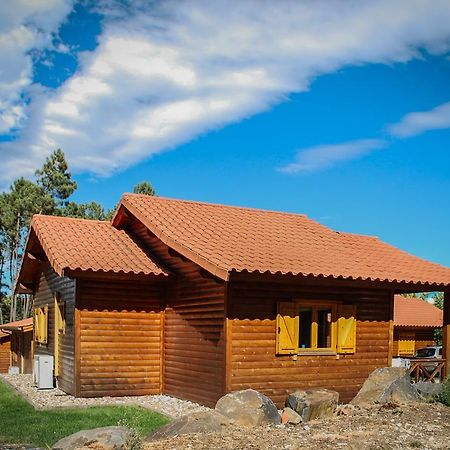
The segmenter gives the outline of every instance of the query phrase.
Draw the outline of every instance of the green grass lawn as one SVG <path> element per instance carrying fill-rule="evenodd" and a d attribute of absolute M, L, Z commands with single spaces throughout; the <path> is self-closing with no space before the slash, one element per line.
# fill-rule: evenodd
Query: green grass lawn
<path fill-rule="evenodd" d="M 10 387 L 0 381 L 0 443 L 16 444 L 30 444 L 44 447 L 52 445 L 61 438 L 83 429 L 88 429 L 106 426 L 118 425 L 127 426 L 133 428 L 143 436 L 151 432 L 162 425 L 168 422 L 167 418 L 155 412 L 136 406 L 111 406 L 45 410 L 36 410 Z"/>

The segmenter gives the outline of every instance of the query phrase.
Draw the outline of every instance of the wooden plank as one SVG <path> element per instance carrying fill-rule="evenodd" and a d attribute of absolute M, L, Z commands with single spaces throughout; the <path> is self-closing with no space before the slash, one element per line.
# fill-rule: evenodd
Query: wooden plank
<path fill-rule="evenodd" d="M 449 366 L 450 362 L 450 291 L 444 291 L 444 299 L 443 312 L 444 310 L 443 320 L 442 356 L 446 361 L 444 372 L 444 377 L 448 377 L 450 374 L 450 370 Z"/>

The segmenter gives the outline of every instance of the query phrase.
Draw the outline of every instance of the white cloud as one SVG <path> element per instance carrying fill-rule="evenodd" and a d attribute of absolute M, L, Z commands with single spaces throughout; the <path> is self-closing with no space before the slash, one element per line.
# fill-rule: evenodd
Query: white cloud
<path fill-rule="evenodd" d="M 312 172 L 328 168 L 342 162 L 355 159 L 366 155 L 387 145 L 387 142 L 379 139 L 362 139 L 338 144 L 322 145 L 315 146 L 300 150 L 297 155 L 296 161 L 278 169 L 282 172 L 290 174 L 305 173 Z"/>
<path fill-rule="evenodd" d="M 24 92 L 31 84 L 33 72 L 30 50 L 45 47 L 51 45 L 51 34 L 57 30 L 60 24 L 70 11 L 73 3 L 68 0 L 42 0 L 36 1 L 24 0 L 0 1 L 0 134 L 5 133 L 19 126 L 26 117 L 26 101 L 24 97 Z"/>
<path fill-rule="evenodd" d="M 313 78 L 351 64 L 388 63 L 409 60 L 420 55 L 419 49 L 440 53 L 450 49 L 450 2 L 446 0 L 410 0 L 406 8 L 404 0 L 307 1 L 281 0 L 276 2 L 264 0 L 242 2 L 189 0 L 182 2 L 167 0 L 161 3 L 132 1 L 129 8 L 123 8 L 121 2 L 105 2 L 103 8 L 106 17 L 98 49 L 81 57 L 79 71 L 53 93 L 39 92 L 35 95 L 20 137 L 16 142 L 0 144 L 0 152 L 10 172 L 0 172 L 0 186 L 19 174 L 30 173 L 30 165 L 37 166 L 48 153 L 58 146 L 64 149 L 74 170 L 106 175 L 187 141 L 209 130 L 224 126 L 268 109 L 292 93 L 305 91 Z"/>
<path fill-rule="evenodd" d="M 393 136 L 399 138 L 406 138 L 421 134 L 428 131 L 442 129 L 450 128 L 450 102 L 446 102 L 428 111 L 410 113 L 404 116 L 401 121 L 388 127 L 388 132 Z"/>

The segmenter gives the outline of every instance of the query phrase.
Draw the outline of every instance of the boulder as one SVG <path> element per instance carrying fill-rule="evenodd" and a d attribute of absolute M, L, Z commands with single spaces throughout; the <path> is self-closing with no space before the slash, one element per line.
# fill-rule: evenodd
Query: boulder
<path fill-rule="evenodd" d="M 363 406 L 369 406 L 375 403 L 405 403 L 419 400 L 418 394 L 411 382 L 408 369 L 403 367 L 387 367 L 374 370 L 369 376 L 356 396 L 350 403 L 354 405 Z"/>
<path fill-rule="evenodd" d="M 296 425 L 302 422 L 303 420 L 301 416 L 296 412 L 292 409 L 288 407 L 285 407 L 281 415 L 281 420 L 282 424 L 287 424 Z"/>
<path fill-rule="evenodd" d="M 299 414 L 304 422 L 311 420 L 323 418 L 333 417 L 335 414 L 339 398 L 339 394 L 338 392 L 326 389 L 311 389 L 309 390 L 298 390 L 290 394 L 286 400 L 285 405 Z"/>
<path fill-rule="evenodd" d="M 276 406 L 271 399 L 257 391 L 248 388 L 247 390 L 237 391 L 227 394 L 218 400 L 215 409 L 238 425 L 248 427 L 252 427 L 273 424 L 279 424 L 281 419 Z"/>
<path fill-rule="evenodd" d="M 97 450 L 124 450 L 128 449 L 128 442 L 133 433 L 131 430 L 125 427 L 113 426 L 105 427 L 87 430 L 83 430 L 62 439 L 52 446 L 53 450 L 70 450 L 88 448 L 94 448 Z"/>
<path fill-rule="evenodd" d="M 179 435 L 197 433 L 220 432 L 224 431 L 226 427 L 232 424 L 230 420 L 216 411 L 213 410 L 207 411 L 198 412 L 183 416 L 160 428 L 146 437 L 144 442 L 150 442 Z"/>
<path fill-rule="evenodd" d="M 437 399 L 441 395 L 443 391 L 443 387 L 441 383 L 436 383 L 430 382 L 420 381 L 416 383 L 415 382 L 414 386 L 419 395 L 426 400 L 432 400 Z"/>

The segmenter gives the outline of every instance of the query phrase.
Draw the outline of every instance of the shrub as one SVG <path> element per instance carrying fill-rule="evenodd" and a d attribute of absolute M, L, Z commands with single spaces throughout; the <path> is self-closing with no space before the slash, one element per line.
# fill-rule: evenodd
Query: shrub
<path fill-rule="evenodd" d="M 442 386 L 442 393 L 440 397 L 440 401 L 444 404 L 448 406 L 450 406 L 450 376 L 443 381 Z"/>

